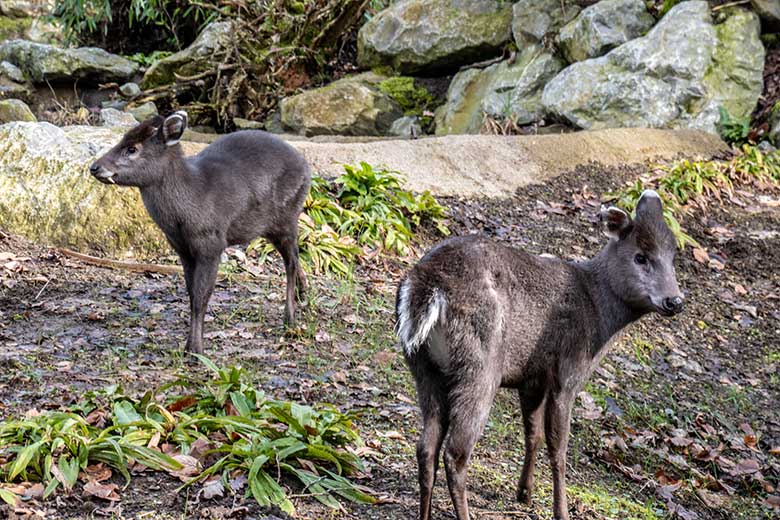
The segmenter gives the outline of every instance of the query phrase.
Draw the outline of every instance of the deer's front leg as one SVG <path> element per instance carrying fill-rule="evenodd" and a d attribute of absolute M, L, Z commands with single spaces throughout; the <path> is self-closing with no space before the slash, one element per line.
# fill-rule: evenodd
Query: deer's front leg
<path fill-rule="evenodd" d="M 185 279 L 189 280 L 188 285 L 191 312 L 189 333 L 186 348 L 187 352 L 203 353 L 203 325 L 208 302 L 214 288 L 219 262 L 219 256 L 214 257 L 196 257 L 193 261 L 191 267 L 191 275 L 187 277 L 187 267 L 185 267 Z"/>
<path fill-rule="evenodd" d="M 525 452 L 523 466 L 518 488 L 517 500 L 530 506 L 532 500 L 532 493 L 534 485 L 535 459 L 544 433 L 544 417 L 545 413 L 544 394 L 539 395 L 521 395 L 521 405 L 524 429 L 525 447 Z"/>
<path fill-rule="evenodd" d="M 560 392 L 556 393 L 550 392 L 546 398 L 545 413 L 545 432 L 552 472 L 554 499 L 554 520 L 568 520 L 569 518 L 565 486 L 566 458 L 570 426 L 571 409 L 574 395 L 572 392 Z"/>

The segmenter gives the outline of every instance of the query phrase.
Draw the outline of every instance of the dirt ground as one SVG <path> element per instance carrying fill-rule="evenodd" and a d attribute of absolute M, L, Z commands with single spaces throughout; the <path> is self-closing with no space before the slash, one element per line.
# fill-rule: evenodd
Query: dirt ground
<path fill-rule="evenodd" d="M 568 492 L 573 519 L 746 519 L 777 518 L 780 512 L 766 502 L 780 484 L 780 270 L 780 210 L 777 193 L 738 192 L 723 207 L 716 204 L 684 221 L 690 233 L 710 254 L 696 260 L 690 248 L 678 255 L 678 278 L 687 298 L 686 312 L 672 320 L 649 315 L 626 332 L 591 379 L 576 404 L 568 460 Z M 395 283 L 412 260 L 378 259 L 357 268 L 353 281 L 309 276 L 312 287 L 299 332 L 285 335 L 282 329 L 283 278 L 279 261 L 248 274 L 237 257 L 230 255 L 209 306 L 206 353 L 220 365 L 242 364 L 268 394 L 305 403 L 329 402 L 358 415 L 357 424 L 366 443 L 377 453 L 367 458 L 368 474 L 360 483 L 375 489 L 382 503 L 372 506 L 345 505 L 345 510 L 333 513 L 309 498 L 294 499 L 301 519 L 406 519 L 416 517 L 417 491 L 414 451 L 418 422 L 414 389 L 392 334 Z M 77 402 L 85 391 L 119 383 L 130 393 L 139 393 L 173 379 L 178 372 L 203 370 L 182 354 L 188 306 L 182 277 L 175 275 L 146 275 L 89 266 L 5 232 L 0 234 L 0 252 L 12 253 L 18 263 L 11 269 L 0 266 L 0 419 L 15 417 L 31 409 L 54 409 Z M 605 241 L 594 220 L 603 194 L 647 171 L 645 167 L 610 168 L 590 164 L 542 185 L 527 186 L 506 199 L 443 199 L 450 210 L 450 227 L 457 234 L 481 232 L 528 250 L 576 260 L 595 254 Z M 471 509 L 478 519 L 551 519 L 551 484 L 546 457 L 542 456 L 534 506 L 520 506 L 514 499 L 523 451 L 521 423 L 513 394 L 502 390 L 474 456 L 469 475 Z M 78 489 L 70 496 L 60 496 L 38 505 L 48 518 L 262 518 L 283 513 L 261 510 L 240 496 L 200 502 L 194 493 L 174 492 L 179 482 L 163 474 L 148 473 L 134 479 L 117 505 L 82 496 Z M 454 519 L 441 472 L 434 497 L 434 517 Z"/>

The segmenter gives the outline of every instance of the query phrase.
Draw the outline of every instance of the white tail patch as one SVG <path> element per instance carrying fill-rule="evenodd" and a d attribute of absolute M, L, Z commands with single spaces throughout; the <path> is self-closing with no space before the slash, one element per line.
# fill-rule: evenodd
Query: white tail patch
<path fill-rule="evenodd" d="M 411 289 L 411 281 L 407 279 L 402 284 L 399 291 L 397 334 L 407 355 L 413 355 L 427 339 L 433 328 L 444 315 L 447 305 L 445 295 L 437 288 L 433 289 L 427 303 L 427 307 L 418 323 L 415 323 L 414 315 L 410 306 L 409 298 Z"/>

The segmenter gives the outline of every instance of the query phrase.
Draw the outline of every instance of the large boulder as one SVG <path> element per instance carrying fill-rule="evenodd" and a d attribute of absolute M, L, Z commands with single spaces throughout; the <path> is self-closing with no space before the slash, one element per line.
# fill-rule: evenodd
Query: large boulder
<path fill-rule="evenodd" d="M 23 73 L 19 68 L 8 62 L 4 61 L 0 63 L 0 99 L 7 99 L 16 98 L 29 101 L 29 99 L 32 95 L 32 90 L 26 85 Z"/>
<path fill-rule="evenodd" d="M 358 61 L 361 66 L 368 68 L 388 66 L 401 74 L 430 74 L 455 70 L 461 65 L 471 63 L 500 53 L 505 43 L 511 39 L 512 4 L 496 0 L 400 0 L 379 13 L 360 29 L 358 37 Z"/>
<path fill-rule="evenodd" d="M 566 59 L 571 63 L 601 56 L 610 50 L 628 41 L 643 35 L 654 25 L 655 21 L 653 17 L 647 10 L 642 0 L 603 0 L 586 8 L 573 20 L 561 29 L 557 38 L 558 47 Z"/>
<path fill-rule="evenodd" d="M 96 157 L 118 142 L 122 134 L 122 129 L 77 126 L 60 128 L 45 122 L 37 123 L 11 123 L 0 126 L 0 228 L 23 234 L 32 239 L 51 244 L 72 247 L 97 247 L 108 252 L 124 252 L 132 250 L 144 253 L 168 251 L 163 236 L 154 226 L 143 207 L 138 190 L 104 185 L 92 179 L 88 172 L 88 166 Z"/>
<path fill-rule="evenodd" d="M 148 69 L 143 78 L 141 87 L 147 89 L 175 82 L 175 75 L 186 77 L 193 76 L 216 67 L 227 51 L 234 33 L 233 23 L 229 21 L 211 22 L 198 36 L 190 46 L 157 62 Z"/>
<path fill-rule="evenodd" d="M 394 121 L 404 115 L 399 105 L 386 94 L 379 90 L 378 85 L 384 78 L 372 73 L 366 73 L 345 78 L 320 88 L 313 89 L 282 100 L 280 104 L 281 123 L 285 130 L 306 136 L 325 135 L 377 136 L 387 134 Z"/>
<path fill-rule="evenodd" d="M 542 114 L 541 94 L 545 84 L 563 68 L 563 63 L 540 46 L 532 46 L 526 48 L 512 63 L 506 61 L 495 64 L 483 70 L 475 69 L 468 69 L 457 74 L 450 85 L 446 103 L 436 111 L 436 135 L 471 133 L 479 133 L 485 115 L 497 118 L 511 118 L 518 124 L 527 124 L 539 118 Z"/>
<path fill-rule="evenodd" d="M 51 45 L 22 40 L 11 40 L 0 43 L 0 61 L 8 61 L 20 68 L 30 80 L 35 82 L 84 79 L 104 81 L 120 81 L 128 79 L 138 72 L 138 65 L 131 61 L 98 48 L 84 48 L 64 49 Z"/>
<path fill-rule="evenodd" d="M 513 12 L 512 31 L 519 50 L 530 44 L 538 44 L 548 37 L 555 36 L 560 28 L 575 18 L 581 9 L 573 0 L 520 0 L 513 5 Z"/>
<path fill-rule="evenodd" d="M 581 128 L 632 127 L 693 127 L 715 133 L 719 107 L 723 106 L 736 118 L 746 117 L 752 112 L 761 93 L 764 49 L 759 37 L 759 19 L 754 13 L 740 8 L 727 11 L 717 25 L 713 23 L 707 1 L 690 0 L 676 5 L 646 36 L 629 41 L 602 57 L 578 62 L 566 68 L 545 87 L 541 101 L 549 112 Z"/>

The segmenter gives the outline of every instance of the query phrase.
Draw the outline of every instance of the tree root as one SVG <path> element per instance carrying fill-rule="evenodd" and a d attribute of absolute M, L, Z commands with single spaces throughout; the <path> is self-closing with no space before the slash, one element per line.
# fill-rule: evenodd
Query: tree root
<path fill-rule="evenodd" d="M 68 257 L 73 258 L 92 265 L 127 270 L 135 272 L 151 272 L 163 274 L 181 274 L 184 270 L 179 266 L 144 263 L 128 262 L 97 257 L 80 253 L 64 248 L 57 248 L 58 252 Z"/>

